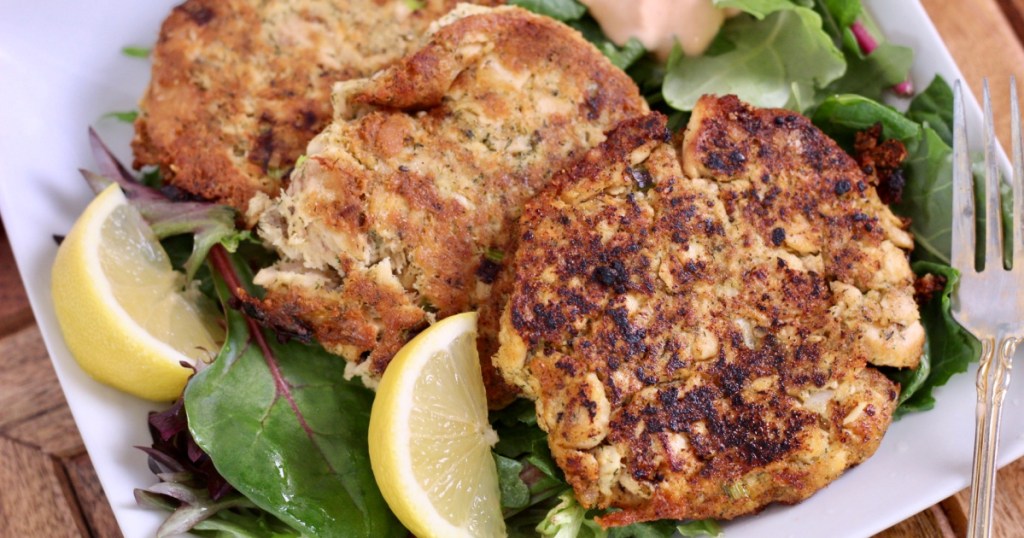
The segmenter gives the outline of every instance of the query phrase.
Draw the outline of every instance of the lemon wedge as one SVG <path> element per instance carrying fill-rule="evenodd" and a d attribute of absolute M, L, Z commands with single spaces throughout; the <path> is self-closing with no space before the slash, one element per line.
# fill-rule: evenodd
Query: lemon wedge
<path fill-rule="evenodd" d="M 505 528 L 501 510 L 497 470 L 490 450 L 498 438 L 488 421 L 486 398 L 476 346 L 476 312 L 448 317 L 422 332 L 398 352 L 382 377 L 372 409 L 369 428 L 369 442 L 371 465 L 377 482 L 389 506 L 403 524 L 418 537 L 505 536 Z"/>
<path fill-rule="evenodd" d="M 209 304 L 203 304 L 198 290 L 186 288 L 184 274 L 174 270 L 156 237 L 135 208 L 130 205 L 118 185 L 110 185 L 92 201 L 61 244 L 52 271 L 52 293 L 57 318 L 69 350 L 83 369 L 97 380 L 128 393 L 153 401 L 172 401 L 180 395 L 192 371 L 181 363 L 193 364 L 218 352 L 223 335 Z"/>

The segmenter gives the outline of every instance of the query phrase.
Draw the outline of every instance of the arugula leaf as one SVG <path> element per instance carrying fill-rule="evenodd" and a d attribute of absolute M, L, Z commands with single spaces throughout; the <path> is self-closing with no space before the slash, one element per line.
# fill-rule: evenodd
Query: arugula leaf
<path fill-rule="evenodd" d="M 406 532 L 385 504 L 370 469 L 367 437 L 369 417 L 373 394 L 357 382 L 345 380 L 337 358 L 318 347 L 307 346 L 297 342 L 281 343 L 240 313 L 227 307 L 228 338 L 215 362 L 195 375 L 186 388 L 184 399 L 191 434 L 227 481 L 255 504 L 304 534 L 319 536 L 405 536 Z M 211 262 L 229 282 L 217 281 L 217 289 L 223 303 L 229 302 L 229 291 L 244 285 L 236 275 L 246 267 L 235 267 L 220 248 L 211 252 Z"/>
<path fill-rule="evenodd" d="M 587 7 L 574 0 L 509 0 L 508 4 L 521 7 L 535 13 L 547 16 L 563 22 L 579 20 L 587 11 Z"/>
<path fill-rule="evenodd" d="M 678 56 L 669 64 L 663 87 L 664 98 L 675 109 L 690 111 L 702 94 L 735 94 L 746 101 L 760 107 L 782 107 L 794 102 L 792 92 L 795 85 L 823 87 L 841 76 L 847 68 L 842 54 L 836 47 L 829 35 L 823 31 L 821 17 L 810 9 L 786 2 L 757 2 L 771 5 L 763 9 L 780 7 L 760 20 L 748 15 L 732 18 L 723 26 L 721 37 L 734 45 L 733 50 L 713 56 L 688 57 Z"/>
<path fill-rule="evenodd" d="M 722 8 L 736 8 L 759 19 L 763 19 L 768 15 L 774 12 L 794 8 L 795 4 L 789 0 L 713 0 L 715 7 Z"/>
<path fill-rule="evenodd" d="M 827 13 L 835 22 L 835 24 L 841 28 L 845 28 L 853 24 L 862 11 L 862 6 L 860 0 L 816 0 L 816 4 L 821 6 L 821 10 Z"/>
<path fill-rule="evenodd" d="M 906 79 L 913 61 L 913 52 L 911 48 L 883 42 L 867 56 L 857 51 L 852 53 L 844 46 L 847 65 L 847 70 L 844 75 L 827 86 L 824 91 L 828 94 L 855 94 L 875 100 L 880 100 L 885 89 L 900 83 Z"/>
<path fill-rule="evenodd" d="M 927 335 L 927 349 L 920 368 L 914 371 L 902 370 L 885 370 L 887 375 L 902 386 L 900 404 L 895 415 L 897 419 L 907 413 L 931 409 L 935 402 L 932 392 L 935 387 L 942 386 L 955 374 L 965 372 L 970 362 L 977 360 L 981 350 L 980 343 L 968 332 L 963 329 L 951 316 L 951 295 L 958 285 L 959 273 L 948 265 L 919 261 L 913 264 L 913 269 L 917 275 L 933 274 L 947 279 L 944 288 L 921 307 L 921 320 Z"/>

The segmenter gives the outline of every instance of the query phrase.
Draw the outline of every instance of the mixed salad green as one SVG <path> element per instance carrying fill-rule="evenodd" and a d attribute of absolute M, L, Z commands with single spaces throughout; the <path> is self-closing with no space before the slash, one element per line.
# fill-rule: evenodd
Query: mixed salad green
<path fill-rule="evenodd" d="M 136 493 L 138 502 L 172 512 L 160 530 L 161 536 L 187 532 L 208 536 L 406 536 L 375 486 L 368 459 L 367 430 L 373 394 L 358 382 L 344 380 L 336 358 L 315 345 L 283 340 L 248 317 L 228 291 L 241 286 L 256 294 L 249 268 L 266 264 L 269 255 L 248 233 L 236 231 L 230 209 L 191 202 L 187 211 L 163 197 L 152 174 L 136 179 L 93 137 L 101 174 L 87 174 L 95 187 L 109 178 L 121 183 L 149 221 L 178 266 L 200 281 L 202 290 L 223 304 L 229 337 L 216 359 L 194 375 L 176 406 L 150 417 L 153 446 L 144 448 L 160 483 Z M 637 82 L 652 108 L 668 114 L 675 129 L 683 126 L 695 101 L 703 93 L 733 93 L 754 105 L 796 109 L 850 150 L 854 134 L 880 124 L 883 139 L 899 139 L 909 152 L 900 177 L 906 181 L 894 210 L 911 219 L 916 242 L 913 268 L 919 275 L 934 274 L 940 290 L 920 304 L 928 339 L 925 354 L 917 370 L 885 372 L 903 386 L 897 416 L 933 407 L 933 391 L 978 356 L 978 344 L 950 318 L 950 294 L 959 276 L 949 265 L 952 93 L 947 83 L 937 77 L 901 111 L 882 103 L 887 94 L 911 94 L 907 77 L 914 54 L 910 49 L 884 41 L 858 0 L 714 0 L 717 6 L 739 9 L 741 15 L 728 19 L 705 55 L 689 58 L 676 50 L 665 63 L 655 60 L 635 38 L 620 47 L 608 39 L 583 5 L 573 0 L 510 0 L 515 4 L 574 26 Z M 553 461 L 530 402 L 521 401 L 490 416 L 500 439 L 494 450 L 509 535 L 513 536 L 653 537 L 715 535 L 721 531 L 715 521 L 663 521 L 605 530 L 593 521 L 598 512 L 581 507 Z M 144 49 L 132 48 L 126 54 L 145 58 Z"/>

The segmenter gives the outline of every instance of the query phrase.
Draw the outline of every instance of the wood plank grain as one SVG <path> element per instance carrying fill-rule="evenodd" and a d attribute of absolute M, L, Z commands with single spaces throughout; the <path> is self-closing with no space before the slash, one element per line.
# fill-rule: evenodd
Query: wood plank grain
<path fill-rule="evenodd" d="M 1021 44 L 1024 39 L 1024 0 L 996 0 L 977 2 L 938 0 L 921 0 L 973 91 L 980 97 L 982 89 L 982 78 L 988 76 L 996 113 L 994 117 L 998 135 L 1005 148 L 1009 147 L 1009 132 L 1010 128 L 1008 79 L 1013 74 L 1024 85 L 1024 48 Z M 996 537 L 1010 537 L 1024 535 L 1020 525 L 1024 518 L 1024 459 L 1018 461 L 999 472 L 997 484 L 999 491 L 996 498 L 997 522 Z M 955 535 L 965 537 L 969 494 L 966 490 L 944 501 L 941 506 Z"/>
<path fill-rule="evenodd" d="M 122 537 L 121 532 L 88 455 L 84 453 L 68 460 L 64 464 L 87 524 L 93 536 L 108 538 Z"/>
<path fill-rule="evenodd" d="M 936 505 L 874 536 L 874 538 L 920 538 L 924 537 L 935 538 L 954 538 L 958 536 L 947 520 L 944 512 Z"/>
<path fill-rule="evenodd" d="M 74 500 L 67 494 L 68 488 L 63 468 L 50 457 L 38 451 L 10 440 L 0 437 L 0 536 L 11 537 L 45 537 L 52 538 L 87 536 L 88 530 Z"/>
<path fill-rule="evenodd" d="M 996 0 L 1008 22 L 1015 32 L 1018 41 L 1024 42 L 1024 0 Z"/>
<path fill-rule="evenodd" d="M 921 1 L 964 75 L 966 81 L 979 100 L 982 93 L 982 79 L 988 76 L 995 110 L 994 118 L 997 133 L 1005 148 L 1009 147 L 1010 120 L 1009 109 L 1009 77 L 1014 74 L 1024 86 L 1024 47 L 996 0 L 977 1 L 923 0 Z"/>
<path fill-rule="evenodd" d="M 28 301 L 19 275 L 15 265 L 9 242 L 4 229 L 2 221 L 0 221 L 0 337 L 30 324 L 33 319 Z"/>
<path fill-rule="evenodd" d="M 1024 535 L 1024 490 L 1024 459 L 1020 459 L 1001 469 L 997 476 L 997 492 L 995 502 L 995 525 L 993 531 L 993 536 L 1001 538 L 1019 537 Z M 961 536 L 966 536 L 966 526 L 969 503 L 969 490 L 965 489 L 943 502 L 943 506 L 955 531 Z"/>
<path fill-rule="evenodd" d="M 65 400 L 40 335 L 39 330 L 35 325 L 31 325 L 0 339 L 0 431 L 34 416 L 61 406 L 65 405 Z"/>
<path fill-rule="evenodd" d="M 43 453 L 63 458 L 68 458 L 85 453 L 84 445 L 69 409 L 66 405 L 61 405 L 12 424 L 0 431 L 1 435 L 27 445 L 38 447 Z"/>

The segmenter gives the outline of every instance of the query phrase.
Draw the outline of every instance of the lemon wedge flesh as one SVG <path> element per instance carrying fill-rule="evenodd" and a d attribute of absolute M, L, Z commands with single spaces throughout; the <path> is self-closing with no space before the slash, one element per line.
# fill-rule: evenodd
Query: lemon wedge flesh
<path fill-rule="evenodd" d="M 69 350 L 83 369 L 97 380 L 134 395 L 154 401 L 172 401 L 180 395 L 192 371 L 180 363 L 193 364 L 216 353 L 224 336 L 211 307 L 195 289 L 186 289 L 185 275 L 172 268 L 169 259 L 151 230 L 117 185 L 111 185 L 95 198 L 76 222 L 60 246 L 52 271 L 52 292 L 57 319 Z"/>
<path fill-rule="evenodd" d="M 372 409 L 369 428 L 370 459 L 375 478 L 389 506 L 403 524 L 418 537 L 505 536 L 505 528 L 501 510 L 497 470 L 490 449 L 498 439 L 487 418 L 487 405 L 476 346 L 476 313 L 471 312 L 446 318 L 422 332 L 397 353 L 382 377 Z"/>

